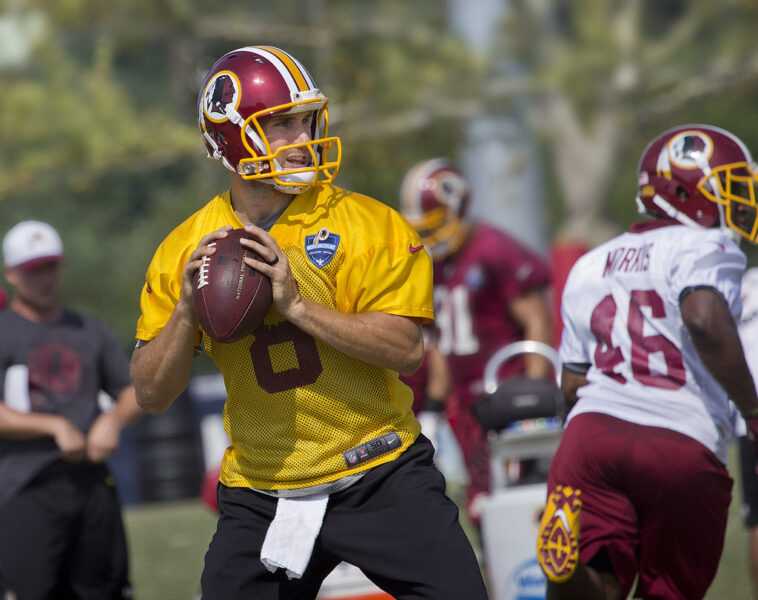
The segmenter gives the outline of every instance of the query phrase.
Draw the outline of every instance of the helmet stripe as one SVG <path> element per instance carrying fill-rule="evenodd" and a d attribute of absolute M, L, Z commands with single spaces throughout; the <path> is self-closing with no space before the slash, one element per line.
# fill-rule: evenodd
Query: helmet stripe
<path fill-rule="evenodd" d="M 312 82 L 309 82 L 310 77 L 307 77 L 307 71 L 295 60 L 287 53 L 277 48 L 270 46 L 260 46 L 256 48 L 270 53 L 280 60 L 284 66 L 294 79 L 299 91 L 305 91 L 311 89 L 313 86 Z"/>
<path fill-rule="evenodd" d="M 272 64 L 279 72 L 291 93 L 299 91 L 297 84 L 293 75 L 279 59 L 276 55 L 272 54 L 265 50 L 259 47 L 244 47 L 239 50 L 252 53 L 264 59 Z"/>
<path fill-rule="evenodd" d="M 293 62 L 297 67 L 299 71 L 305 79 L 306 83 L 306 89 L 314 89 L 316 86 L 310 74 L 300 61 L 291 55 L 287 55 Z"/>

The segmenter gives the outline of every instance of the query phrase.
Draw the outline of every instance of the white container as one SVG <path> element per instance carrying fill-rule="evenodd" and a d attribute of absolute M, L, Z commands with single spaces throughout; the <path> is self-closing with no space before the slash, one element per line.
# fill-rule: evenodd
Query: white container
<path fill-rule="evenodd" d="M 538 483 L 497 490 L 482 500 L 482 539 L 490 600 L 545 600 L 546 579 L 538 563 L 536 555 L 536 543 L 539 521 L 545 505 L 547 487 L 545 483 Z"/>

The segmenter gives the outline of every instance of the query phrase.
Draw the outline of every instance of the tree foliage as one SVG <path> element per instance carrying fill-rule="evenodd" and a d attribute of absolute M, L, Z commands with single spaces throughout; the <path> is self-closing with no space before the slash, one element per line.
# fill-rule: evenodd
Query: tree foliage
<path fill-rule="evenodd" d="M 575 0 L 514 0 L 509 20 L 505 25 L 499 54 L 511 56 L 521 67 L 521 115 L 542 142 L 552 175 L 560 215 L 555 235 L 598 243 L 618 231 L 617 221 L 627 224 L 632 217 L 636 187 L 635 164 L 646 143 L 661 131 L 680 124 L 704 122 L 732 130 L 754 148 L 758 147 L 749 100 L 758 92 L 758 54 L 751 33 L 758 24 L 758 7 L 748 0 L 732 0 L 716 3 L 705 0 Z"/>
<path fill-rule="evenodd" d="M 386 0 L 376 3 L 341 0 L 291 0 L 277 3 L 195 0 L 56 0 L 0 0 L 0 84 L 3 90 L 0 117 L 0 228 L 3 232 L 20 219 L 45 219 L 61 230 L 67 250 L 64 297 L 68 304 L 94 313 L 114 327 L 125 344 L 131 345 L 144 273 L 155 248 L 169 230 L 229 183 L 221 165 L 206 159 L 196 124 L 196 92 L 209 66 L 227 50 L 250 44 L 272 44 L 290 51 L 306 65 L 329 97 L 333 131 L 343 139 L 344 155 L 338 183 L 396 206 L 399 183 L 410 164 L 432 155 L 457 158 L 470 117 L 514 114 L 537 138 L 547 164 L 550 216 L 553 236 L 600 242 L 634 218 L 635 164 L 644 144 L 661 130 L 684 122 L 706 122 L 733 130 L 753 148 L 758 147 L 758 117 L 752 109 L 758 88 L 758 51 L 752 41 L 758 20 L 758 7 L 750 0 L 510 0 L 498 47 L 486 55 L 474 53 L 449 32 L 445 3 L 429 0 Z"/>
<path fill-rule="evenodd" d="M 462 123 L 455 119 L 428 119 L 425 109 L 461 85 L 473 89 L 480 66 L 446 30 L 444 7 L 429 0 L 354 3 L 347 0 L 295 0 L 287 3 L 227 2 L 223 6 L 203 0 L 135 0 L 104 3 L 94 0 L 6 0 L 0 22 L 20 33 L 18 55 L 0 52 L 0 83 L 4 92 L 0 117 L 0 229 L 3 233 L 19 220 L 33 218 L 48 221 L 61 231 L 67 251 L 63 293 L 66 304 L 94 313 L 114 328 L 126 346 L 130 346 L 139 312 L 139 294 L 150 258 L 161 239 L 177 224 L 229 185 L 227 172 L 216 162 L 207 160 L 196 122 L 196 99 L 200 83 L 213 62 L 229 49 L 252 44 L 272 44 L 288 50 L 304 63 L 330 99 L 333 131 L 343 138 L 344 157 L 338 183 L 395 205 L 399 184 L 409 164 L 433 154 L 455 155 Z M 398 112 L 409 127 L 388 128 L 381 125 Z"/>

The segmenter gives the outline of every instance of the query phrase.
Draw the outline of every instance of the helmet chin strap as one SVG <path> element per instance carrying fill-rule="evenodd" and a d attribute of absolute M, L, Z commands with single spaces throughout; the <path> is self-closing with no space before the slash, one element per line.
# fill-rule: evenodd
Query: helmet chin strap
<path fill-rule="evenodd" d="M 313 171 L 286 174 L 268 177 L 260 179 L 259 181 L 272 185 L 279 191 L 290 194 L 301 194 L 308 186 L 316 180 L 316 173 L 314 169 Z M 276 181 L 276 179 L 289 183 L 301 183 L 304 185 L 283 185 Z M 273 162 L 277 171 L 282 170 L 282 168 L 278 161 L 274 158 Z"/>
<path fill-rule="evenodd" d="M 685 225 L 701 229 L 708 229 L 676 209 L 659 195 L 657 193 L 653 198 L 653 203 L 669 217 Z M 718 204 L 717 208 L 719 215 L 719 228 L 724 234 L 738 243 L 741 243 L 742 237 L 734 230 L 726 224 L 725 214 L 723 205 Z M 644 207 L 638 198 L 638 206 Z"/>
<path fill-rule="evenodd" d="M 675 208 L 668 202 L 658 194 L 655 194 L 652 199 L 653 203 L 669 217 L 682 223 L 689 226 L 701 229 L 705 228 L 704 227 L 680 211 Z"/>
<path fill-rule="evenodd" d="M 273 177 L 268 178 L 264 178 L 258 179 L 259 182 L 271 185 L 273 185 L 275 189 L 281 192 L 296 195 L 301 193 L 305 190 L 307 186 L 288 186 L 282 185 L 275 181 Z"/>

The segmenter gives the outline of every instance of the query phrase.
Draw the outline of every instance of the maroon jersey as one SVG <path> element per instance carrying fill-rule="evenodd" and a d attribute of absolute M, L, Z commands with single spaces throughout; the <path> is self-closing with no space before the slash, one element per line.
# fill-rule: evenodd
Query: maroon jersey
<path fill-rule="evenodd" d="M 429 368 L 428 350 L 424 355 L 422 363 L 415 373 L 407 376 L 399 375 L 399 379 L 409 387 L 410 387 L 413 393 L 413 399 L 412 410 L 416 414 L 426 409 L 426 396 L 428 384 L 428 380 L 430 376 Z M 432 323 L 427 323 L 422 326 L 422 331 L 425 347 L 428 349 L 432 344 L 436 344 L 436 331 Z M 443 400 L 439 398 L 436 400 Z"/>
<path fill-rule="evenodd" d="M 466 242 L 456 255 L 434 264 L 434 287 L 436 326 L 439 330 L 438 346 L 443 355 L 447 356 L 452 372 L 453 384 L 460 401 L 465 404 L 472 402 L 482 393 L 482 376 L 487 361 L 497 350 L 510 343 L 523 340 L 523 331 L 508 312 L 507 303 L 549 283 L 549 272 L 546 262 L 537 255 L 500 230 L 485 224 L 478 224 L 473 229 Z M 501 377 L 523 371 L 523 359 L 515 359 L 502 366 Z"/>
<path fill-rule="evenodd" d="M 415 373 L 407 376 L 399 375 L 399 379 L 404 383 L 410 387 L 413 393 L 413 400 L 412 411 L 416 414 L 423 410 L 425 406 L 427 381 L 428 375 L 428 354 L 425 353 L 422 363 Z"/>

